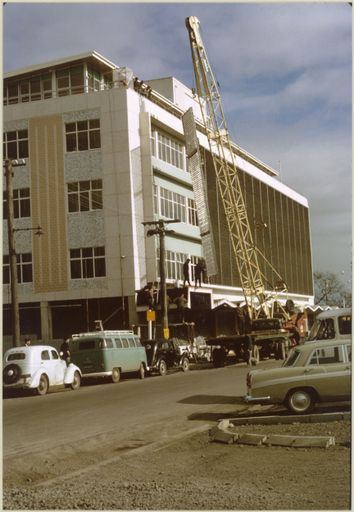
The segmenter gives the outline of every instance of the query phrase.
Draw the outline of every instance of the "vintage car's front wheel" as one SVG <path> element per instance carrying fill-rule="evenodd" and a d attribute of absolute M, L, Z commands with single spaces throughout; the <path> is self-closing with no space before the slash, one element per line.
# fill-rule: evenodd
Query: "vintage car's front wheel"
<path fill-rule="evenodd" d="M 162 359 L 159 364 L 158 369 L 159 367 L 159 373 L 161 376 L 165 376 L 167 373 L 167 366 L 166 362 Z"/>
<path fill-rule="evenodd" d="M 315 403 L 314 395 L 310 390 L 306 389 L 295 389 L 297 390 L 290 391 L 287 397 L 286 401 L 286 405 L 289 410 L 297 414 L 303 414 L 311 412 L 313 410 Z"/>
<path fill-rule="evenodd" d="M 77 371 L 74 372 L 73 380 L 70 386 L 72 390 L 77 390 L 80 388 L 81 384 L 81 377 L 79 372 Z"/>
<path fill-rule="evenodd" d="M 39 383 L 37 387 L 37 394 L 40 395 L 46 395 L 49 389 L 49 384 L 48 377 L 44 374 L 42 374 L 40 378 Z"/>
<path fill-rule="evenodd" d="M 183 357 L 182 361 L 181 362 L 181 367 L 184 372 L 188 371 L 189 369 L 189 361 L 188 357 Z"/>

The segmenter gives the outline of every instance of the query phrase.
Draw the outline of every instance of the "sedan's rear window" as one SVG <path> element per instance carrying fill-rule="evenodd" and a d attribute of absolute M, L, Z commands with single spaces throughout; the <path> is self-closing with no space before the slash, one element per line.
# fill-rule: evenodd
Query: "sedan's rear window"
<path fill-rule="evenodd" d="M 26 359 L 24 358 L 26 357 L 25 353 L 11 353 L 13 354 L 9 354 L 7 358 L 7 361 L 20 360 Z"/>
<path fill-rule="evenodd" d="M 320 348 L 315 350 L 312 355 L 308 364 L 312 365 L 316 365 L 331 364 L 343 362 L 343 354 L 342 347 L 338 346 L 328 346 L 330 347 Z"/>

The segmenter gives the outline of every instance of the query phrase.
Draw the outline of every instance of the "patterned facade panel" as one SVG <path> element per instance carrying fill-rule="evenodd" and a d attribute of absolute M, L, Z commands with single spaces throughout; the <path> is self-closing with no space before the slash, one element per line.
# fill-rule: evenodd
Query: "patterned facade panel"
<path fill-rule="evenodd" d="M 103 211 L 102 211 L 80 213 L 79 215 L 73 214 L 68 214 L 68 234 L 69 248 L 78 248 L 102 246 L 105 245 L 105 239 L 104 222 Z"/>
<path fill-rule="evenodd" d="M 67 256 L 68 252 L 66 231 L 64 165 L 63 124 L 61 115 L 54 115 L 49 117 L 32 118 L 29 122 L 29 145 L 31 161 L 31 196 L 32 222 L 33 226 L 40 225 L 44 232 L 43 236 L 33 238 L 33 263 L 34 287 L 36 293 L 42 292 L 63 291 L 67 290 L 68 285 Z"/>
<path fill-rule="evenodd" d="M 279 275 L 287 284 L 289 292 L 307 295 L 313 295 L 311 244 L 308 209 L 275 189 L 244 172 L 239 170 L 240 182 L 244 192 L 245 203 L 254 241 L 259 251 L 265 258 L 259 257 L 259 264 L 264 277 L 265 288 L 275 286 Z M 207 152 L 206 159 L 207 164 L 208 196 L 211 216 L 215 237 L 215 243 L 219 269 L 219 273 L 212 282 L 233 286 L 241 285 L 233 254 L 225 215 L 220 197 L 216 190 L 216 183 L 215 174 L 211 157 Z"/>
<path fill-rule="evenodd" d="M 65 181 L 69 182 L 102 178 L 103 173 L 102 154 L 101 150 L 96 150 L 84 151 L 65 154 Z"/>

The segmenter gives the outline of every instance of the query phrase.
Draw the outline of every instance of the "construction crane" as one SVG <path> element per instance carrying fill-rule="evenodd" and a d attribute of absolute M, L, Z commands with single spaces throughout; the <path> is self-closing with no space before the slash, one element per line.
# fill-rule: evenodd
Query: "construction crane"
<path fill-rule="evenodd" d="M 235 157 L 221 101 L 219 86 L 210 65 L 200 32 L 200 23 L 197 17 L 192 16 L 185 19 L 189 35 L 196 85 L 196 90 L 209 144 L 210 151 L 215 169 L 217 182 L 224 209 L 241 284 L 250 317 L 258 316 L 261 312 L 270 318 L 270 308 L 264 285 L 263 278 L 258 259 L 258 252 L 253 239 L 240 181 L 236 165 Z"/>

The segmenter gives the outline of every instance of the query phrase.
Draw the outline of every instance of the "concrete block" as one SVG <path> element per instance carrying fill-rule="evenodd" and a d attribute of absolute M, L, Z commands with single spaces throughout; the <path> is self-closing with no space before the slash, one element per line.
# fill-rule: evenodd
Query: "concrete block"
<path fill-rule="evenodd" d="M 327 448 L 335 444 L 335 438 L 332 436 L 302 436 L 280 435 L 269 435 L 266 440 L 264 444 L 268 446 L 272 445 L 273 446 L 300 447 L 320 447 Z"/>
<path fill-rule="evenodd" d="M 238 438 L 238 434 L 224 431 L 217 428 L 210 430 L 210 432 L 211 440 L 214 441 L 223 443 L 228 444 L 232 444 L 236 442 Z"/>
<path fill-rule="evenodd" d="M 254 434 L 244 434 L 240 436 L 239 436 L 235 443 L 239 444 L 254 445 L 258 446 L 265 443 L 267 437 L 266 435 Z"/>
<path fill-rule="evenodd" d="M 327 448 L 335 445 L 335 438 L 332 436 L 303 436 L 298 438 L 293 441 L 292 447 L 318 447 Z"/>

